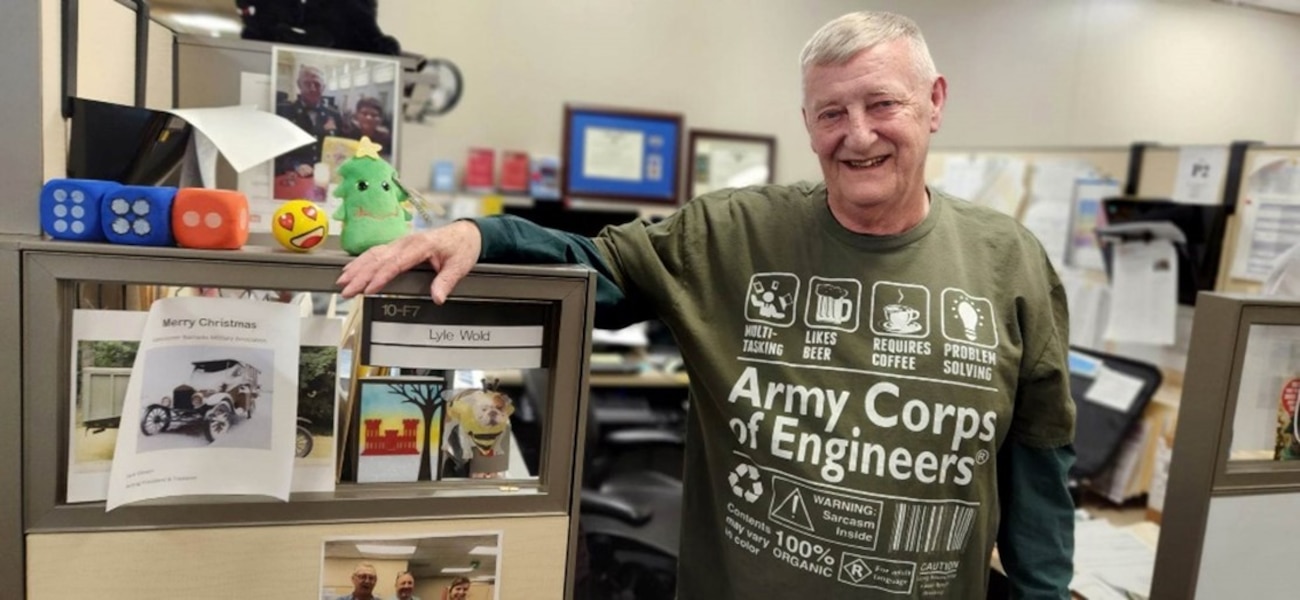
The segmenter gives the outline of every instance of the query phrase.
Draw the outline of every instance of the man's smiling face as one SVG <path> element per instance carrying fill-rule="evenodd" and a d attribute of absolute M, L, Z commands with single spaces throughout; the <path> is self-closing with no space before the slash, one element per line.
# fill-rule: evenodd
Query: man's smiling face
<path fill-rule="evenodd" d="M 843 211 L 852 212 L 856 209 L 879 209 L 892 204 L 901 204 L 924 196 L 924 165 L 931 134 L 939 129 L 947 83 L 941 78 L 932 81 L 924 80 L 912 61 L 910 42 L 899 39 L 861 51 L 844 65 L 813 65 L 805 72 L 803 114 L 813 150 L 818 156 L 829 193 L 829 201 Z"/>

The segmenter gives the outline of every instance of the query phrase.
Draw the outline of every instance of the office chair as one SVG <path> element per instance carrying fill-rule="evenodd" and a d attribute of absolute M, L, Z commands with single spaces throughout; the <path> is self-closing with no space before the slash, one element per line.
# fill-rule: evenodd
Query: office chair
<path fill-rule="evenodd" d="M 674 597 L 681 517 L 680 460 L 676 476 L 646 466 L 645 453 L 655 454 L 667 449 L 677 454 L 685 444 L 680 432 L 655 429 L 624 429 L 603 433 L 594 408 L 589 404 L 586 452 L 584 459 L 584 481 L 580 503 L 580 527 L 589 559 L 589 597 L 593 600 L 670 600 Z"/>

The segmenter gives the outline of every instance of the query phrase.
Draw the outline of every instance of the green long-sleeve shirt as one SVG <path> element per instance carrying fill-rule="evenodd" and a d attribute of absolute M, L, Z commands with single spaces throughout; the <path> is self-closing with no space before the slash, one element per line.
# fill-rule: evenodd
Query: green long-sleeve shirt
<path fill-rule="evenodd" d="M 483 262 L 584 264 L 598 273 L 597 326 L 609 328 L 660 317 L 675 334 L 691 378 L 679 598 L 752 598 L 782 588 L 817 597 L 984 598 L 989 551 L 996 540 L 1016 598 L 1067 598 L 1072 569 L 1073 507 L 1066 483 L 1072 461 L 1073 409 L 1065 364 L 1067 332 L 1063 291 L 1036 241 L 1011 220 L 935 193 L 927 220 L 900 236 L 858 236 L 839 227 L 826 208 L 824 186 L 772 186 L 716 194 L 696 200 L 660 224 L 631 223 L 588 238 L 541 228 L 513 216 L 479 219 Z"/>

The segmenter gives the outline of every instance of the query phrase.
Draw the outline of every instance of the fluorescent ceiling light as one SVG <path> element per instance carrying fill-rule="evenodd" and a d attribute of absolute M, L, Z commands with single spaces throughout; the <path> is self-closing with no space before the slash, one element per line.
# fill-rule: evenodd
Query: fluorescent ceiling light
<path fill-rule="evenodd" d="M 418 547 L 404 545 L 400 546 L 396 545 L 362 544 L 357 544 L 356 547 L 359 552 L 366 554 L 391 555 L 413 555 Z"/>
<path fill-rule="evenodd" d="M 171 16 L 172 20 L 179 25 L 189 28 L 204 30 L 215 33 L 240 33 L 243 25 L 238 21 L 231 18 L 208 14 L 194 13 L 179 13 Z"/>
<path fill-rule="evenodd" d="M 1300 15 L 1300 0 L 1214 0 L 1221 3 L 1270 10 L 1284 13 Z"/>
<path fill-rule="evenodd" d="M 446 567 L 441 570 L 441 573 L 453 574 L 464 573 L 472 572 L 474 569 L 470 567 Z"/>
<path fill-rule="evenodd" d="M 495 556 L 499 554 L 499 548 L 495 546 L 490 547 L 486 546 L 476 546 L 469 551 L 468 554 L 473 555 L 490 555 Z"/>
<path fill-rule="evenodd" d="M 469 579 L 473 582 L 492 582 L 495 578 L 492 576 L 476 576 Z"/>

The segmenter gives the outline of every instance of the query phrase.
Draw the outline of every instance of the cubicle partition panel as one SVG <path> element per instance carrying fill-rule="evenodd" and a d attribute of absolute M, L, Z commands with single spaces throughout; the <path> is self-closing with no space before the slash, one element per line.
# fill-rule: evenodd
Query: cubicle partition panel
<path fill-rule="evenodd" d="M 594 296 L 594 277 L 588 270 L 564 267 L 478 267 L 460 283 L 449 302 L 543 305 L 546 316 L 544 350 L 550 375 L 542 412 L 540 458 L 535 472 L 506 480 L 472 479 L 380 484 L 340 482 L 334 492 L 293 493 L 288 502 L 243 500 L 129 505 L 108 512 L 103 502 L 66 502 L 69 436 L 86 434 L 70 428 L 71 322 L 78 286 L 89 283 L 134 286 L 184 286 L 331 293 L 346 257 L 340 253 L 291 254 L 260 249 L 228 252 L 26 241 L 3 257 L 21 255 L 22 339 L 22 489 L 28 590 L 34 597 L 134 595 L 144 597 L 208 596 L 216 589 L 255 589 L 261 595 L 319 597 L 323 539 L 364 535 L 377 538 L 489 531 L 501 533 L 500 599 L 565 598 L 576 532 L 576 482 L 580 478 L 586 371 Z M 386 296 L 426 298 L 433 273 L 426 269 L 401 274 L 383 291 Z M 0 329 L 6 344 L 12 344 L 8 319 Z M 0 263 L 10 277 L 19 260 Z M 69 564 L 77 565 L 78 577 L 65 577 Z M 12 510 L 1 500 L 7 528 Z M 14 566 L 6 556 L 0 563 L 6 572 Z M 13 428 L 8 419 L 0 419 L 0 427 Z"/>
<path fill-rule="evenodd" d="M 0 580 L 17 583 L 17 593 L 21 595 L 24 569 L 23 560 L 22 488 L 14 483 L 20 481 L 22 448 L 20 363 L 19 354 L 21 322 L 20 303 L 20 261 L 16 243 L 0 236 L 0 307 L 5 307 L 0 313 L 0 482 L 5 482 L 0 487 Z"/>
<path fill-rule="evenodd" d="M 1300 441 L 1296 418 L 1300 373 L 1300 303 L 1211 293 L 1204 293 L 1198 301 L 1171 464 L 1153 586 L 1153 599 L 1289 597 L 1295 595 L 1294 568 L 1295 541 L 1300 535 Z"/>

